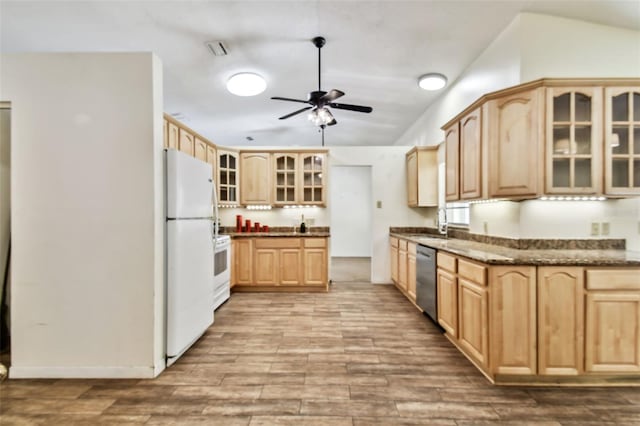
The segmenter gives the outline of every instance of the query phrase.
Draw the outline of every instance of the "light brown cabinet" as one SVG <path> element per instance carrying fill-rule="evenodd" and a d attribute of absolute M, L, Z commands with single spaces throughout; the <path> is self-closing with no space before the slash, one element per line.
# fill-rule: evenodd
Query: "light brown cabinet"
<path fill-rule="evenodd" d="M 457 258 L 439 251 L 437 253 L 437 312 L 438 322 L 453 339 L 457 339 L 458 335 L 458 284 L 456 274 Z"/>
<path fill-rule="evenodd" d="M 398 239 L 394 237 L 390 237 L 390 253 L 391 275 L 391 279 L 393 283 L 398 284 L 398 280 L 399 276 L 398 271 L 398 247 L 399 243 Z"/>
<path fill-rule="evenodd" d="M 233 252 L 235 272 L 234 277 L 237 291 L 273 290 L 289 290 L 293 291 L 305 289 L 314 290 L 327 290 L 328 282 L 328 238 L 267 237 L 243 238 L 234 239 L 234 251 L 238 247 L 239 252 Z"/>
<path fill-rule="evenodd" d="M 491 359 L 491 369 L 494 374 L 523 375 L 535 375 L 537 370 L 537 358 L 536 283 L 536 268 L 527 266 L 495 266 L 490 268 L 491 302 L 491 346 L 492 350 Z"/>
<path fill-rule="evenodd" d="M 240 171 L 242 184 L 240 188 L 240 203 L 243 205 L 271 205 L 271 158 L 269 153 L 259 152 L 241 152 L 240 157 Z"/>
<path fill-rule="evenodd" d="M 546 145 L 545 192 L 549 194 L 593 194 L 602 192 L 601 154 L 602 148 L 602 87 L 554 87 L 546 89 Z"/>
<path fill-rule="evenodd" d="M 408 244 L 407 259 L 407 292 L 409 299 L 415 303 L 416 299 L 416 280 L 417 276 L 416 265 L 416 252 L 417 244 L 409 242 Z"/>
<path fill-rule="evenodd" d="M 640 79 L 541 79 L 485 95 L 444 125 L 446 152 L 446 201 L 481 198 L 506 198 L 521 199 L 536 198 L 546 194 L 591 196 L 596 195 L 632 196 L 640 195 Z"/>
<path fill-rule="evenodd" d="M 179 129 L 177 125 L 171 122 L 169 122 L 165 119 L 167 122 L 166 129 L 165 148 L 178 149 L 179 141 Z"/>
<path fill-rule="evenodd" d="M 577 375 L 582 373 L 584 369 L 583 361 L 584 357 L 584 269 L 580 267 L 538 267 L 537 273 L 538 335 L 538 374 L 545 375 Z"/>
<path fill-rule="evenodd" d="M 194 156 L 195 152 L 195 136 L 183 128 L 179 128 L 179 144 L 178 149 L 183 152 L 189 155 Z"/>
<path fill-rule="evenodd" d="M 640 195 L 640 87 L 606 87 L 605 92 L 605 135 L 604 142 L 605 162 L 604 166 L 605 188 L 605 193 L 613 195 Z"/>
<path fill-rule="evenodd" d="M 307 152 L 303 153 L 291 152 L 277 152 L 272 154 L 273 160 L 272 168 L 273 186 L 272 203 L 277 206 L 294 205 L 316 205 L 321 206 L 325 205 L 326 179 L 326 154 L 322 152 Z"/>
<path fill-rule="evenodd" d="M 216 148 L 210 145 L 207 145 L 206 150 L 206 162 L 211 165 L 212 169 L 212 176 L 216 185 L 216 189 L 219 193 L 218 183 L 217 170 L 217 155 Z"/>
<path fill-rule="evenodd" d="M 461 199 L 476 199 L 482 197 L 482 184 L 481 173 L 482 167 L 481 108 L 477 108 L 464 116 L 459 120 L 445 127 L 446 171 L 445 196 L 447 201 L 455 201 Z"/>
<path fill-rule="evenodd" d="M 242 285 L 252 284 L 253 280 L 253 241 L 250 239 L 232 239 L 232 251 L 233 263 L 231 282 L 232 287 L 237 284 Z"/>
<path fill-rule="evenodd" d="M 586 295 L 585 364 L 586 371 L 597 373 L 640 373 L 640 272 L 636 269 L 592 269 L 587 271 Z"/>
<path fill-rule="evenodd" d="M 235 151 L 217 149 L 218 161 L 218 178 L 217 182 L 218 188 L 218 198 L 219 204 L 229 206 L 234 206 L 238 204 L 239 200 L 239 187 L 240 183 L 239 168 L 239 153 Z"/>
<path fill-rule="evenodd" d="M 415 147 L 406 154 L 407 190 L 407 194 L 408 206 L 413 207 L 438 206 L 438 173 L 437 146 L 431 146 L 429 147 Z"/>
<path fill-rule="evenodd" d="M 459 277 L 459 294 L 458 298 L 459 306 L 459 332 L 458 337 L 460 346 L 485 369 L 488 365 L 489 359 L 488 336 L 489 321 L 488 320 L 488 293 L 486 288 L 478 284 Z"/>
<path fill-rule="evenodd" d="M 196 136 L 194 138 L 194 157 L 204 162 L 207 162 L 207 146 L 206 142 L 205 142 Z"/>
<path fill-rule="evenodd" d="M 490 198 L 509 197 L 515 196 L 522 197 L 526 196 L 535 197 L 539 192 L 539 179 L 541 172 L 543 116 L 541 106 L 541 89 L 533 89 L 493 100 L 489 102 L 488 114 L 489 136 L 490 134 L 488 165 L 489 180 L 488 187 Z"/>
<path fill-rule="evenodd" d="M 405 292 L 407 291 L 407 280 L 408 278 L 407 271 L 408 273 L 407 266 L 408 242 L 405 240 L 400 240 L 398 246 L 398 287 Z"/>

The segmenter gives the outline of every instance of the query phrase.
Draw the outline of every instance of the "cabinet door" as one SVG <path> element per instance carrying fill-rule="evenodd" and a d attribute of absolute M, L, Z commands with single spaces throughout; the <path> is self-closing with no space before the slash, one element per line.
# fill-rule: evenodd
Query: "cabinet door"
<path fill-rule="evenodd" d="M 586 322 L 585 369 L 589 372 L 640 372 L 640 291 L 588 291 L 586 298 Z"/>
<path fill-rule="evenodd" d="M 238 154 L 235 152 L 224 151 L 218 150 L 218 179 L 217 183 L 219 191 L 219 203 L 226 205 L 236 205 L 239 200 L 238 196 L 239 180 L 239 163 Z"/>
<path fill-rule="evenodd" d="M 605 193 L 615 195 L 640 195 L 640 88 L 636 87 L 618 88 L 605 88 Z"/>
<path fill-rule="evenodd" d="M 195 140 L 193 135 L 180 127 L 179 132 L 179 150 L 192 156 L 194 156 L 195 150 Z"/>
<path fill-rule="evenodd" d="M 562 88 L 546 88 L 546 179 L 545 192 L 570 194 L 574 193 L 589 194 L 601 192 L 601 186 L 602 170 L 601 166 L 602 136 L 601 124 L 602 120 L 602 88 L 587 87 L 583 88 L 562 87 Z"/>
<path fill-rule="evenodd" d="M 583 305 L 584 293 L 584 268 L 570 267 L 538 267 L 537 273 L 538 287 L 538 373 L 544 375 L 577 375 L 583 371 L 583 351 L 584 309 Z"/>
<path fill-rule="evenodd" d="M 207 144 L 207 148 L 206 161 L 211 165 L 214 182 L 217 186 L 218 177 L 217 179 L 217 157 L 216 148 L 212 146 L 208 145 Z"/>
<path fill-rule="evenodd" d="M 271 183 L 270 153 L 241 153 L 241 160 L 240 164 L 242 185 L 240 186 L 241 204 L 247 205 L 256 204 L 261 204 L 263 205 L 271 203 Z"/>
<path fill-rule="evenodd" d="M 264 248 L 256 248 L 254 252 L 254 269 L 255 285 L 267 285 L 274 286 L 278 284 L 278 270 L 279 268 L 278 249 Z"/>
<path fill-rule="evenodd" d="M 442 269 L 438 268 L 437 271 L 437 312 L 438 322 L 446 331 L 450 335 L 454 338 L 458 337 L 458 304 L 457 281 L 456 276 Z"/>
<path fill-rule="evenodd" d="M 327 248 L 304 248 L 304 285 L 327 285 L 327 272 L 328 268 L 327 261 Z"/>
<path fill-rule="evenodd" d="M 408 206 L 413 207 L 418 206 L 418 154 L 416 150 L 406 157 L 406 162 L 407 196 Z"/>
<path fill-rule="evenodd" d="M 298 154 L 294 153 L 286 154 L 273 154 L 274 193 L 273 196 L 273 203 L 276 205 L 291 205 L 296 204 L 299 198 L 297 188 L 297 174 Z"/>
<path fill-rule="evenodd" d="M 455 201 L 460 199 L 458 175 L 459 177 L 459 125 L 458 123 L 445 130 L 445 146 L 446 150 L 445 159 L 445 193 L 446 201 Z"/>
<path fill-rule="evenodd" d="M 167 148 L 174 149 L 179 149 L 179 130 L 178 126 L 171 122 L 167 122 Z"/>
<path fill-rule="evenodd" d="M 488 297 L 486 288 L 459 277 L 459 318 L 458 337 L 461 348 L 481 365 L 487 368 L 489 359 L 488 338 L 488 329 L 489 325 L 488 316 Z"/>
<path fill-rule="evenodd" d="M 409 253 L 407 259 L 407 292 L 409 296 L 410 300 L 415 302 L 416 298 L 416 258 L 415 254 Z"/>
<path fill-rule="evenodd" d="M 163 146 L 164 148 L 168 148 L 168 123 L 166 119 L 163 119 Z"/>
<path fill-rule="evenodd" d="M 301 170 L 299 174 L 300 178 L 299 186 L 301 191 L 300 200 L 300 204 L 311 205 L 324 205 L 325 201 L 326 160 L 326 154 L 314 153 L 312 154 L 300 154 L 300 158 Z"/>
<path fill-rule="evenodd" d="M 202 140 L 197 137 L 195 137 L 194 152 L 194 157 L 204 162 L 207 162 L 207 147 L 208 145 Z"/>
<path fill-rule="evenodd" d="M 391 273 L 391 278 L 394 283 L 397 284 L 399 283 L 398 259 L 399 254 L 397 244 L 397 239 L 395 247 L 393 244 L 393 237 L 392 242 L 390 247 Z"/>
<path fill-rule="evenodd" d="M 252 275 L 253 267 L 252 269 L 253 260 L 252 239 L 234 239 L 232 253 L 234 269 L 233 271 L 234 279 L 232 280 L 232 284 L 240 284 L 244 285 L 248 284 L 252 284 L 253 279 Z"/>
<path fill-rule="evenodd" d="M 459 150 L 460 154 L 459 173 L 460 184 L 459 193 L 461 199 L 472 199 L 481 197 L 481 168 L 482 164 L 481 135 L 481 120 L 480 107 L 473 111 L 461 119 L 460 124 L 460 145 Z"/>
<path fill-rule="evenodd" d="M 496 100 L 490 101 L 489 112 L 489 131 L 490 143 L 488 167 L 489 171 L 489 197 L 536 195 L 539 191 L 538 184 L 540 174 L 542 149 L 540 144 L 542 132 L 542 116 L 540 110 L 539 89 L 535 89 Z"/>
<path fill-rule="evenodd" d="M 406 291 L 407 289 L 407 265 L 408 267 L 407 260 L 407 255 L 406 246 L 405 244 L 404 250 L 401 246 L 399 249 L 398 262 L 398 286 L 402 289 Z M 406 244 L 406 241 L 400 241 L 400 245 L 404 242 Z"/>
<path fill-rule="evenodd" d="M 281 249 L 279 252 L 279 285 L 301 285 L 302 260 L 302 250 L 297 248 L 295 249 Z"/>
<path fill-rule="evenodd" d="M 491 329 L 490 339 L 492 346 L 491 362 L 493 374 L 529 375 L 536 374 L 536 338 L 536 268 L 524 266 L 498 266 L 490 268 L 491 306 Z"/>

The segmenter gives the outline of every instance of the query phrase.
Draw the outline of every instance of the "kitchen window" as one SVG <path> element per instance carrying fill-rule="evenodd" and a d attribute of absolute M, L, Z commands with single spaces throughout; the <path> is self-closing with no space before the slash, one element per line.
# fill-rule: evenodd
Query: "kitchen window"
<path fill-rule="evenodd" d="M 468 227 L 470 222 L 470 208 L 468 202 L 452 202 L 446 204 L 446 211 L 447 221 L 449 225 L 458 226 Z"/>

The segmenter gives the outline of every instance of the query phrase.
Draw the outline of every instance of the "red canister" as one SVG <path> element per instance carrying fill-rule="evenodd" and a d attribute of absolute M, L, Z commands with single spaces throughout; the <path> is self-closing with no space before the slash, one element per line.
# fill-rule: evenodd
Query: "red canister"
<path fill-rule="evenodd" d="M 260 232 L 261 230 L 260 224 L 259 222 L 255 222 L 254 225 L 254 232 Z"/>
<path fill-rule="evenodd" d="M 242 232 L 242 215 L 236 215 L 236 232 L 238 233 Z"/>
<path fill-rule="evenodd" d="M 264 225 L 263 227 L 262 225 L 262 232 L 269 232 L 269 227 L 268 225 Z"/>
<path fill-rule="evenodd" d="M 245 221 L 245 232 L 251 232 L 251 220 L 247 219 Z"/>

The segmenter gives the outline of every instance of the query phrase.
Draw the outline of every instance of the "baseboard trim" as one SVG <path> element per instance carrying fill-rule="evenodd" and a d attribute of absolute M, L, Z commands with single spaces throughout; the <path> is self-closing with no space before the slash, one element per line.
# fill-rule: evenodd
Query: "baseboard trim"
<path fill-rule="evenodd" d="M 33 379 L 40 378 L 44 379 L 51 378 L 85 378 L 89 379 L 116 378 L 153 378 L 159 374 L 153 366 L 147 367 L 49 367 L 45 366 L 39 367 L 29 367 L 11 366 L 9 369 L 9 379 Z"/>

